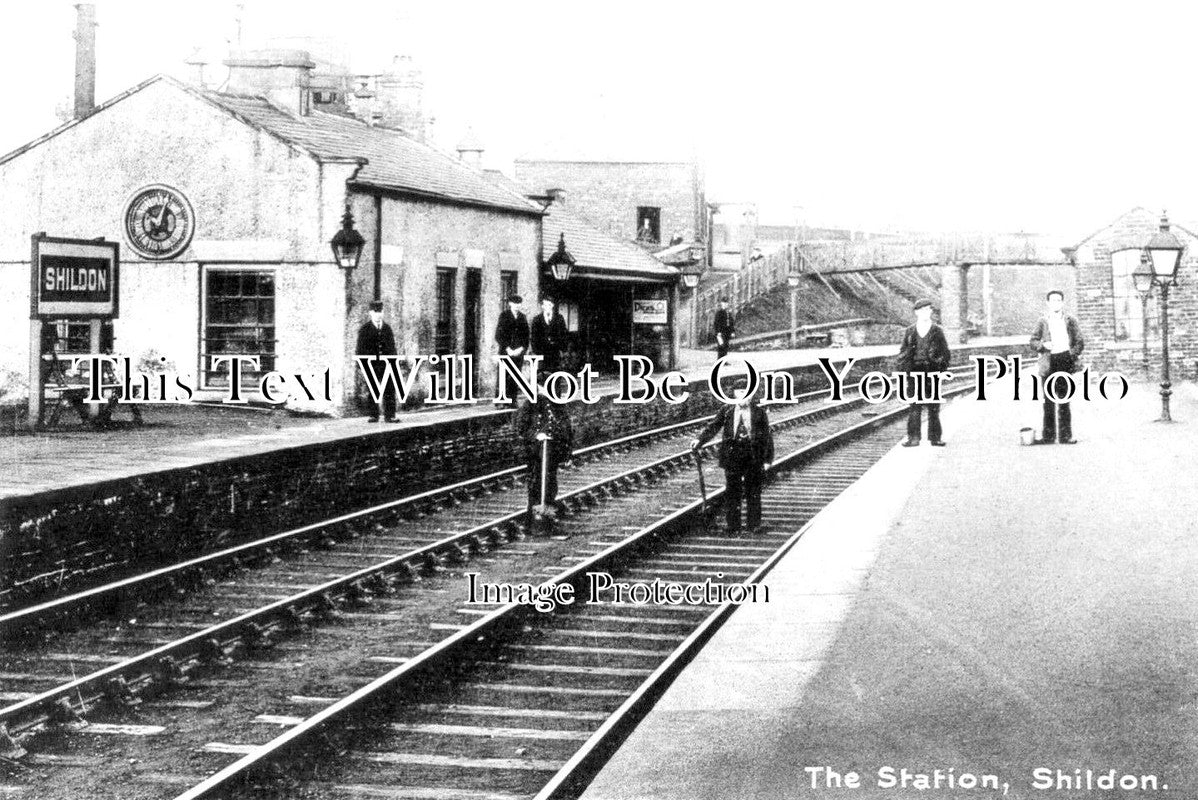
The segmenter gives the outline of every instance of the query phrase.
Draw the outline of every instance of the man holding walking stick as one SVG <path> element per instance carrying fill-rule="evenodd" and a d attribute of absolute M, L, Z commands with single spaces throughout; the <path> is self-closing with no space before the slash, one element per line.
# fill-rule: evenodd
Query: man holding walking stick
<path fill-rule="evenodd" d="M 559 465 L 572 461 L 573 433 L 569 415 L 565 407 L 541 397 L 539 403 L 521 399 L 515 414 L 515 428 L 528 467 L 527 476 L 528 498 L 527 529 L 530 534 L 539 529 L 552 529 L 557 515 L 557 473 Z"/>
<path fill-rule="evenodd" d="M 714 419 L 691 444 L 692 450 L 696 450 L 721 430 L 723 435 L 719 450 L 719 465 L 725 469 L 726 481 L 725 503 L 727 534 L 734 535 L 740 532 L 742 496 L 747 502 L 747 523 L 751 532 L 762 533 L 761 516 L 761 494 L 764 472 L 774 457 L 772 433 L 766 412 L 758 406 L 747 390 L 747 382 L 742 381 L 735 391 L 735 405 L 723 405 Z"/>

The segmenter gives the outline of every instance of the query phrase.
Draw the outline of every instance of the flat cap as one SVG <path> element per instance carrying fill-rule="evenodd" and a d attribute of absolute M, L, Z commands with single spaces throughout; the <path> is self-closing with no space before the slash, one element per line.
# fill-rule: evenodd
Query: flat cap
<path fill-rule="evenodd" d="M 914 307 L 915 311 L 925 307 L 932 307 L 933 303 L 928 299 L 924 298 L 919 300 L 915 302 Z"/>
<path fill-rule="evenodd" d="M 383 312 L 383 305 L 382 301 L 372 301 L 369 306 L 369 310 L 372 311 Z"/>

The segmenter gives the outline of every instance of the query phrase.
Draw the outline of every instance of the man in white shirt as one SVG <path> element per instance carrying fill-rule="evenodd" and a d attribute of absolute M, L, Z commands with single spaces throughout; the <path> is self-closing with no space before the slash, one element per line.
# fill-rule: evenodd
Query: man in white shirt
<path fill-rule="evenodd" d="M 1077 320 L 1063 313 L 1064 296 L 1062 291 L 1053 289 L 1046 294 L 1046 315 L 1039 320 L 1031 338 L 1031 344 L 1039 354 L 1040 359 L 1038 367 L 1039 376 L 1044 381 L 1043 428 L 1041 443 L 1076 444 L 1072 430 L 1071 410 L 1069 403 L 1055 403 L 1049 399 L 1048 382 L 1053 380 L 1053 393 L 1059 397 L 1067 395 L 1068 381 L 1057 373 L 1073 373 L 1084 348 L 1084 343 Z"/>

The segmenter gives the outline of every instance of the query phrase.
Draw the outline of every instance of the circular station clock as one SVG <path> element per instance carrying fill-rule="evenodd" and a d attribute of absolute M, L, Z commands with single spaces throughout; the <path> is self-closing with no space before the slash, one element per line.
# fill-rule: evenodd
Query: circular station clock
<path fill-rule="evenodd" d="M 191 241 L 195 226 L 194 213 L 188 199 L 178 190 L 162 184 L 152 184 L 136 191 L 127 204 L 124 216 L 124 235 L 130 246 L 143 258 L 157 260 L 170 259 L 182 253 Z"/>

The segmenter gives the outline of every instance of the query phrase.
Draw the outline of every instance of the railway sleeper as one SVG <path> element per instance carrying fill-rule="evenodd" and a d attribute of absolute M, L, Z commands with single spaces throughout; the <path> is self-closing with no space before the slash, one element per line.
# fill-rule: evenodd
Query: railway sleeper
<path fill-rule="evenodd" d="M 259 650 L 272 648 L 276 644 L 275 637 L 277 630 L 272 626 L 257 623 L 251 621 L 246 623 L 244 627 L 244 636 L 250 648 Z"/>
<path fill-rule="evenodd" d="M 190 679 L 188 672 L 190 668 L 194 666 L 196 662 L 188 662 L 187 669 L 172 656 L 164 655 L 157 660 L 158 676 L 163 683 L 169 685 L 181 685 L 187 683 Z"/>
<path fill-rule="evenodd" d="M 205 640 L 201 649 L 201 658 L 215 666 L 226 667 L 233 663 L 232 655 L 237 648 L 237 642 L 225 644 L 214 637 Z"/>
<path fill-rule="evenodd" d="M 12 761 L 18 761 L 25 757 L 28 753 L 10 734 L 6 723 L 0 723 L 0 758 Z"/>
<path fill-rule="evenodd" d="M 74 707 L 68 697 L 61 697 L 55 701 L 48 712 L 47 721 L 50 725 L 57 727 L 64 727 L 70 729 L 82 729 L 88 725 L 80 710 Z"/>
<path fill-rule="evenodd" d="M 117 675 L 109 678 L 105 684 L 106 695 L 119 704 L 127 708 L 131 708 L 140 705 L 142 701 L 136 688 L 128 682 L 123 675 Z"/>
<path fill-rule="evenodd" d="M 363 579 L 350 584 L 346 591 L 346 600 L 348 605 L 354 608 L 361 608 L 369 606 L 373 603 L 373 593 Z"/>

